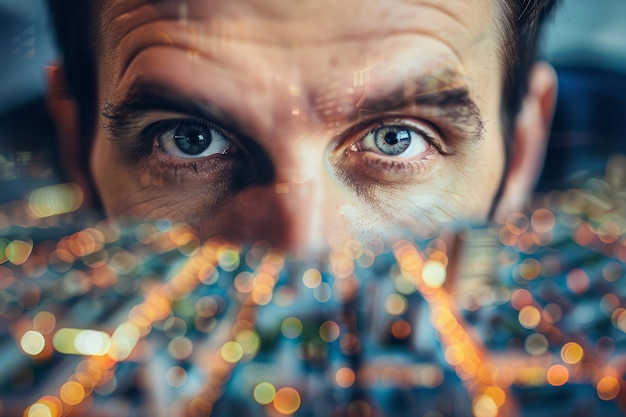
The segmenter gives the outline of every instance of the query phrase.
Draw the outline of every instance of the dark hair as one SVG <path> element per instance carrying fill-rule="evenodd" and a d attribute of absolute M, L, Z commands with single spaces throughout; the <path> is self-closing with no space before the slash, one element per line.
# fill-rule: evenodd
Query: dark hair
<path fill-rule="evenodd" d="M 529 71 L 536 58 L 540 29 L 547 18 L 553 11 L 558 0 L 505 0 L 501 10 L 503 23 L 502 44 L 503 89 L 502 105 L 503 131 L 506 137 L 512 137 L 513 122 L 520 109 L 522 100 L 527 92 Z"/>
<path fill-rule="evenodd" d="M 95 18 L 101 11 L 102 4 L 107 2 L 95 0 L 48 0 L 57 36 L 57 41 L 62 53 L 67 86 L 77 101 L 80 119 L 80 134 L 86 137 L 92 137 L 97 112 L 96 93 L 97 83 L 94 51 L 98 50 L 100 36 Z M 521 102 L 527 91 L 528 73 L 535 57 L 539 30 L 547 15 L 552 11 L 557 0 L 501 0 L 501 41 L 502 47 L 503 87 L 502 108 L 503 132 L 506 138 L 511 137 L 513 121 L 519 110 Z"/>

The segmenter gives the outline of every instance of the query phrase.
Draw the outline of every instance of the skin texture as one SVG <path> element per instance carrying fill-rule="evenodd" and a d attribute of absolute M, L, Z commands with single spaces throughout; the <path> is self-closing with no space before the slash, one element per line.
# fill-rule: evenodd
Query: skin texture
<path fill-rule="evenodd" d="M 395 228 L 431 234 L 440 224 L 461 219 L 486 220 L 504 173 L 504 142 L 501 125 L 502 67 L 499 56 L 498 7 L 496 0 L 372 0 L 318 1 L 205 0 L 171 1 L 122 0 L 109 2 L 99 17 L 100 44 L 97 53 L 100 111 L 91 154 L 91 176 L 108 215 L 169 219 L 189 223 L 202 238 L 219 237 L 249 243 L 263 238 L 275 245 L 300 252 L 324 247 L 332 232 L 344 230 L 364 239 Z M 170 120 L 188 121 L 213 143 L 206 156 L 196 157 L 179 153 L 174 136 L 189 133 Z M 382 155 L 372 139 L 382 126 L 410 133 L 411 147 L 399 155 Z M 551 107 L 543 88 L 527 121 L 536 137 L 543 136 Z M 527 141 L 524 158 L 541 156 L 542 140 Z M 513 200 L 528 191 L 528 185 L 515 183 Z M 529 166 L 523 166 L 520 177 L 528 177 Z"/>

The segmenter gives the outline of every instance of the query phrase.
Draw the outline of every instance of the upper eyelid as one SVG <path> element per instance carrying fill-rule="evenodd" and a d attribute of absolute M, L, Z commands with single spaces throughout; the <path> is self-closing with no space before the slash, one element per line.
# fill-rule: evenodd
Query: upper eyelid
<path fill-rule="evenodd" d="M 340 147 L 347 149 L 351 144 L 356 143 L 364 139 L 368 133 L 378 128 L 386 126 L 400 126 L 410 128 L 416 130 L 421 135 L 439 151 L 443 154 L 448 154 L 452 153 L 443 149 L 445 145 L 445 138 L 441 130 L 432 123 L 413 116 L 394 114 L 392 115 L 380 116 L 361 121 L 338 135 L 340 139 Z"/>
<path fill-rule="evenodd" d="M 137 111 L 127 111 L 105 104 L 101 113 L 103 118 L 110 120 L 108 124 L 101 126 L 108 132 L 113 140 L 126 141 L 127 139 L 142 140 L 146 140 L 145 136 L 147 131 L 154 129 L 159 126 L 172 126 L 177 123 L 187 122 L 205 126 L 216 129 L 228 139 L 239 141 L 244 136 L 231 129 L 209 118 L 174 112 L 156 110 L 143 112 Z"/>
<path fill-rule="evenodd" d="M 223 136 L 228 139 L 236 140 L 237 136 L 235 133 L 209 120 L 201 119 L 197 118 L 179 117 L 181 118 L 169 118 L 154 122 L 145 127 L 144 130 L 149 129 L 153 126 L 159 125 L 163 125 L 164 127 L 163 131 L 166 131 L 165 126 L 169 130 L 184 124 L 191 125 L 197 125 L 205 127 L 210 129 L 217 130 Z"/>
<path fill-rule="evenodd" d="M 153 150 L 158 136 L 170 130 L 180 123 L 191 123 L 215 129 L 226 139 L 234 143 L 239 147 L 243 147 L 241 136 L 213 121 L 203 117 L 196 117 L 176 112 L 158 111 L 158 110 L 142 112 L 138 111 L 121 112 L 116 109 L 112 111 L 105 106 L 102 112 L 102 116 L 109 120 L 109 124 L 101 126 L 109 133 L 108 138 L 116 143 L 124 152 L 125 157 L 131 162 L 136 163 Z"/>

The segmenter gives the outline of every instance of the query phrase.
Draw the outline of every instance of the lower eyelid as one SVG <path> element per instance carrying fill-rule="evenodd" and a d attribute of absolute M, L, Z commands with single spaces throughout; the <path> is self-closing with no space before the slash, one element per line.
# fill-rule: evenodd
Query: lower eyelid
<path fill-rule="evenodd" d="M 407 183 L 412 183 L 425 181 L 432 174 L 434 174 L 438 158 L 442 156 L 435 147 L 429 145 L 429 148 L 416 159 L 406 159 L 404 160 L 392 157 L 385 157 L 369 152 L 353 152 L 346 149 L 343 154 L 343 161 L 336 163 L 337 170 L 348 170 L 352 172 L 351 176 L 357 175 L 371 183 L 381 183 L 400 186 Z M 337 173 L 341 177 L 346 176 L 345 174 Z"/>

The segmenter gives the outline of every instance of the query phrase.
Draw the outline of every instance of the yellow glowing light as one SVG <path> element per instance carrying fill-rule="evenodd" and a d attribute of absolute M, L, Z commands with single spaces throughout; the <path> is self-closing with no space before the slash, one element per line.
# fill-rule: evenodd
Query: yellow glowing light
<path fill-rule="evenodd" d="M 243 348 L 238 342 L 234 341 L 229 341 L 223 345 L 221 351 L 221 355 L 224 360 L 230 363 L 235 363 L 241 360 L 243 356 L 244 352 Z"/>
<path fill-rule="evenodd" d="M 611 400 L 615 398 L 619 395 L 620 390 L 620 386 L 619 382 L 616 378 L 611 376 L 608 376 L 603 378 L 598 382 L 597 387 L 597 392 L 600 399 L 607 401 Z"/>
<path fill-rule="evenodd" d="M 221 268 L 227 272 L 231 272 L 238 268 L 240 263 L 240 259 L 239 252 L 234 248 L 225 247 L 227 248 L 221 248 L 218 254 L 218 262 Z"/>
<path fill-rule="evenodd" d="M 62 405 L 61 401 L 57 398 L 52 396 L 45 396 L 40 399 L 34 404 L 29 407 L 26 415 L 30 417 L 35 416 L 44 417 L 57 417 L 61 416 L 62 412 Z"/>
<path fill-rule="evenodd" d="M 524 306 L 520 311 L 518 317 L 520 324 L 524 327 L 528 329 L 532 329 L 536 328 L 539 324 L 541 320 L 541 313 L 536 307 L 532 306 Z"/>
<path fill-rule="evenodd" d="M 445 267 L 440 261 L 429 260 L 424 263 L 422 270 L 422 280 L 428 287 L 433 288 L 438 288 L 442 286 L 445 282 L 447 274 Z"/>
<path fill-rule="evenodd" d="M 480 395 L 473 400 L 472 407 L 473 415 L 476 417 L 496 417 L 498 414 L 498 407 L 494 400 L 490 396 L 486 395 Z"/>
<path fill-rule="evenodd" d="M 288 338 L 293 339 L 297 338 L 301 333 L 303 329 L 303 326 L 300 320 L 294 317 L 289 317 L 282 322 L 281 327 L 281 331 L 284 336 Z"/>
<path fill-rule="evenodd" d="M 393 315 L 402 315 L 407 311 L 408 307 L 408 303 L 406 299 L 403 295 L 397 294 L 391 294 L 386 297 L 384 305 L 386 310 L 388 314 Z"/>
<path fill-rule="evenodd" d="M 89 330 L 83 330 L 77 334 L 74 340 L 74 346 L 80 355 L 89 355 L 100 356 L 105 354 L 109 351 L 111 344 L 111 339 L 109 335 L 101 331 Z"/>
<path fill-rule="evenodd" d="M 59 352 L 64 354 L 79 355 L 91 355 L 98 356 L 106 354 L 109 350 L 111 345 L 111 339 L 109 335 L 103 332 L 92 330 L 65 328 L 57 330 L 53 338 L 53 346 Z"/>
<path fill-rule="evenodd" d="M 27 417 L 54 417 L 59 414 L 53 414 L 53 412 L 48 404 L 39 403 L 35 403 L 28 408 L 28 412 Z"/>
<path fill-rule="evenodd" d="M 134 324 L 126 321 L 118 326 L 111 337 L 111 344 L 108 352 L 108 356 L 115 361 L 122 361 L 128 358 L 134 349 L 138 342 L 141 334 L 140 329 Z"/>
<path fill-rule="evenodd" d="M 257 385 L 254 389 L 253 394 L 254 399 L 260 404 L 264 405 L 268 405 L 274 401 L 276 394 L 276 388 L 271 383 L 267 382 L 262 382 Z"/>
<path fill-rule="evenodd" d="M 611 244 L 618 240 L 622 232 L 620 225 L 612 221 L 605 221 L 598 227 L 598 236 L 601 241 L 605 243 Z"/>
<path fill-rule="evenodd" d="M 77 210 L 83 204 L 83 194 L 80 188 L 76 184 L 66 183 L 40 188 L 30 193 L 28 197 L 28 208 L 33 217 L 38 218 L 44 218 L 72 212 Z"/>
<path fill-rule="evenodd" d="M 575 364 L 579 363 L 582 359 L 584 355 L 584 351 L 582 347 L 578 344 L 574 342 L 571 342 L 564 345 L 561 351 L 561 357 L 564 362 L 568 364 Z"/>
<path fill-rule="evenodd" d="M 326 342 L 333 342 L 339 337 L 340 333 L 340 328 L 338 324 L 332 321 L 326 321 L 321 325 L 319 330 L 320 338 Z"/>
<path fill-rule="evenodd" d="M 308 269 L 303 275 L 303 282 L 306 287 L 313 289 L 319 286 L 322 281 L 322 275 L 318 270 L 314 269 Z"/>
<path fill-rule="evenodd" d="M 75 355 L 80 354 L 76 348 L 74 344 L 75 339 L 78 334 L 82 331 L 82 329 L 62 328 L 57 331 L 54 335 L 52 340 L 54 348 L 59 352 L 65 354 L 70 354 Z"/>
<path fill-rule="evenodd" d="M 506 393 L 501 388 L 494 386 L 490 387 L 489 387 L 484 390 L 483 395 L 489 396 L 492 400 L 493 400 L 497 407 L 500 407 L 505 403 L 506 399 Z"/>
<path fill-rule="evenodd" d="M 547 373 L 546 378 L 549 383 L 554 386 L 562 386 L 568 381 L 569 377 L 569 371 L 565 366 L 561 365 L 554 365 L 548 369 Z"/>
<path fill-rule="evenodd" d="M 273 297 L 272 291 L 271 287 L 264 284 L 256 286 L 253 291 L 251 297 L 254 302 L 259 305 L 266 305 L 270 303 Z"/>
<path fill-rule="evenodd" d="M 405 274 L 402 273 L 398 265 L 393 265 L 390 269 L 390 276 L 392 277 L 395 289 L 398 293 L 406 295 L 413 293 L 417 291 L 415 279 Z"/>
<path fill-rule="evenodd" d="M 454 366 L 459 364 L 465 359 L 466 355 L 466 351 L 463 346 L 457 344 L 449 346 L 445 351 L 444 354 L 445 359 L 449 364 Z"/>
<path fill-rule="evenodd" d="M 76 405 L 83 401 L 85 397 L 85 393 L 84 388 L 80 383 L 73 381 L 69 381 L 62 386 L 59 393 L 61 400 L 65 403 L 71 405 Z"/>
<path fill-rule="evenodd" d="M 260 338 L 257 332 L 253 330 L 249 329 L 243 329 L 237 333 L 236 340 L 242 347 L 245 355 L 254 355 L 258 350 L 260 346 Z"/>
<path fill-rule="evenodd" d="M 22 337 L 20 343 L 22 350 L 26 353 L 33 356 L 37 355 L 42 352 L 45 346 L 45 340 L 44 336 L 40 333 L 36 331 L 31 330 L 26 332 Z"/>
<path fill-rule="evenodd" d="M 337 370 L 335 377 L 336 382 L 340 387 L 347 388 L 353 385 L 356 379 L 354 372 L 352 369 L 344 367 Z"/>
<path fill-rule="evenodd" d="M 278 390 L 276 394 L 274 399 L 273 404 L 277 411 L 283 414 L 292 414 L 296 412 L 299 408 L 301 403 L 300 394 L 293 388 L 289 387 L 285 387 Z"/>
<path fill-rule="evenodd" d="M 94 381 L 93 377 L 86 373 L 82 372 L 77 372 L 72 376 L 72 380 L 74 380 L 82 385 L 85 390 L 85 395 L 89 395 L 93 390 L 94 386 Z"/>
<path fill-rule="evenodd" d="M 24 241 L 20 240 L 14 240 L 7 245 L 4 251 L 4 254 L 8 261 L 14 265 L 21 265 L 26 262 L 32 252 L 33 246 L 31 242 Z"/>
<path fill-rule="evenodd" d="M 541 272 L 541 264 L 535 259 L 525 259 L 520 266 L 519 271 L 521 277 L 527 280 L 532 280 L 538 277 Z"/>

